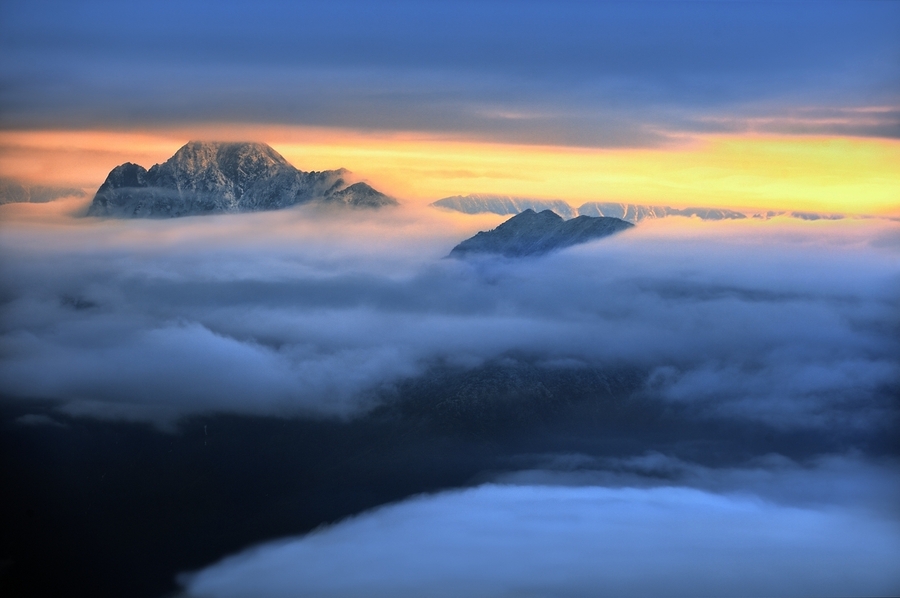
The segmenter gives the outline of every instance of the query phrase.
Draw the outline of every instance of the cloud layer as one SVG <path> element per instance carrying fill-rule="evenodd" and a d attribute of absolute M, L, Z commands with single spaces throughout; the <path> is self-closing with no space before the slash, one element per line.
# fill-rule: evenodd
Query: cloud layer
<path fill-rule="evenodd" d="M 772 501 L 753 494 L 753 471 L 725 474 L 742 479 L 740 494 L 717 493 L 674 485 L 646 487 L 495 485 L 419 497 L 374 511 L 296 539 L 283 540 L 253 548 L 182 579 L 188 596 L 216 597 L 309 595 L 334 597 L 345 596 L 589 596 L 595 595 L 680 597 L 712 595 L 727 597 L 772 596 L 885 595 L 900 590 L 895 564 L 900 555 L 900 528 L 895 517 L 842 504 L 807 506 Z M 808 472 L 804 481 L 838 487 L 842 476 L 824 468 Z M 797 470 L 768 475 L 769 489 L 795 486 Z"/>
<path fill-rule="evenodd" d="M 177 222 L 118 222 L 60 216 L 29 221 L 27 215 L 61 208 L 30 206 L 9 210 L 3 234 L 2 387 L 8 396 L 60 399 L 69 411 L 111 417 L 170 419 L 194 412 L 283 413 L 353 416 L 370 408 L 379 388 L 422 373 L 435 362 L 472 366 L 515 353 L 552 367 L 630 367 L 646 375 L 646 394 L 715 417 L 751 419 L 778 427 L 865 429 L 892 421 L 898 379 L 900 271 L 897 265 L 897 232 L 895 223 L 702 223 L 686 220 L 644 225 L 628 233 L 535 260 L 442 260 L 448 249 L 488 221 L 464 222 L 433 211 L 406 210 L 366 216 L 303 209 L 256 215 L 192 218 Z"/>

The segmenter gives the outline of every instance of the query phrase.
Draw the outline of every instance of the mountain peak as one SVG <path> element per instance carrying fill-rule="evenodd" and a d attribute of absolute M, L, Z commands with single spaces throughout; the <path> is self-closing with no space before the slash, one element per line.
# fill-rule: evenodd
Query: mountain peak
<path fill-rule="evenodd" d="M 147 170 L 137 164 L 127 163 L 114 168 L 96 194 L 88 212 L 92 216 L 145 217 L 172 217 L 211 213 L 254 211 L 276 209 L 311 201 L 372 208 L 397 204 L 395 200 L 362 183 L 348 184 L 345 178 L 348 173 L 345 169 L 316 172 L 304 172 L 296 169 L 280 154 L 264 143 L 195 141 L 183 145 L 170 159 Z"/>
<path fill-rule="evenodd" d="M 520 226 L 524 223 L 529 222 L 557 223 L 565 221 L 562 217 L 550 209 L 546 209 L 539 212 L 529 208 L 500 225 L 500 227 L 513 223 Z"/>
<path fill-rule="evenodd" d="M 570 220 L 565 220 L 551 210 L 536 212 L 531 209 L 527 209 L 506 221 L 491 231 L 481 232 L 457 245 L 450 253 L 450 257 L 462 258 L 472 254 L 499 254 L 508 257 L 519 257 L 544 254 L 555 250 L 607 236 L 635 226 L 618 218 L 581 216 Z"/>
<path fill-rule="evenodd" d="M 181 147 L 168 161 L 184 165 L 213 163 L 220 164 L 256 162 L 264 162 L 271 165 L 289 165 L 286 159 L 267 144 L 256 142 L 222 142 L 193 140 Z"/>

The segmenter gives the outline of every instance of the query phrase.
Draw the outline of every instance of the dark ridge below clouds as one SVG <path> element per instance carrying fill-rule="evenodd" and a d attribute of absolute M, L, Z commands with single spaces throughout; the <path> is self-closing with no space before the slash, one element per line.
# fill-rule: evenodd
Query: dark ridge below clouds
<path fill-rule="evenodd" d="M 899 6 L 894 2 L 748 3 L 734 2 L 570 3 L 439 2 L 221 3 L 6 2 L 0 19 L 0 109 L 3 127 L 155 126 L 205 121 L 228 121 L 444 132 L 517 142 L 622 146 L 663 144 L 670 132 L 748 130 L 897 137 L 900 88 L 897 83 Z M 875 106 L 882 111 L 858 113 L 854 109 Z M 838 112 L 838 118 L 821 119 L 827 111 Z"/>

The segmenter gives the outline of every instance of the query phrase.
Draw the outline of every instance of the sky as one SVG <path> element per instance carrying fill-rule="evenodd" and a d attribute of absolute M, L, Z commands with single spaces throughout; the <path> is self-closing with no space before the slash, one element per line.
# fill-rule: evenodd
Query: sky
<path fill-rule="evenodd" d="M 148 166 L 166 159 L 189 138 L 267 141 L 303 170 L 345 167 L 403 200 L 426 203 L 451 194 L 494 193 L 583 201 L 616 201 L 660 204 L 885 214 L 897 215 L 900 120 L 900 45 L 895 34 L 900 18 L 897 2 L 499 2 L 106 3 L 9 2 L 0 7 L 0 175 L 96 188 L 113 165 L 130 160 Z"/>
<path fill-rule="evenodd" d="M 0 514 L 21 538 L 0 541 L 0 559 L 29 584 L 81 584 L 91 596 L 527 596 L 862 596 L 900 593 L 900 434 L 900 2 L 401 2 L 5 2 L 0 3 L 0 178 L 70 190 L 54 202 L 0 204 L 0 472 L 17 492 Z M 343 167 L 400 202 L 378 210 L 334 210 L 312 203 L 275 211 L 158 219 L 86 217 L 94 193 L 114 165 L 162 163 L 190 139 L 264 141 L 303 171 Z M 810 221 L 787 217 L 714 221 L 679 216 L 641 222 L 623 233 L 537 257 L 448 259 L 455 244 L 506 219 L 496 214 L 465 215 L 428 207 L 434 199 L 471 193 L 686 207 L 839 213 L 866 217 Z"/>

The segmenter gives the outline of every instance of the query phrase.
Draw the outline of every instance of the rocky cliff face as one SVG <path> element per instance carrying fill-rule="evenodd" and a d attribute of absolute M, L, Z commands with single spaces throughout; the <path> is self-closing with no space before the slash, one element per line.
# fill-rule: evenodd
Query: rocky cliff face
<path fill-rule="evenodd" d="M 635 226 L 618 218 L 581 216 L 570 220 L 565 220 L 550 210 L 546 210 L 538 213 L 528 209 L 511 218 L 493 230 L 479 233 L 456 246 L 450 253 L 450 257 L 463 258 L 473 254 L 499 254 L 508 257 L 519 257 L 544 254 L 554 250 L 586 242 L 613 234 Z"/>
<path fill-rule="evenodd" d="M 296 169 L 269 146 L 261 143 L 226 143 L 193 141 L 184 146 L 164 163 L 155 165 L 148 170 L 137 164 L 125 163 L 113 169 L 97 192 L 88 212 L 88 216 L 141 217 L 163 218 L 202 214 L 270 210 L 313 201 L 356 207 L 376 208 L 387 205 L 396 205 L 396 201 L 363 183 L 348 185 L 345 179 L 348 172 L 342 169 L 317 172 L 305 172 Z"/>

